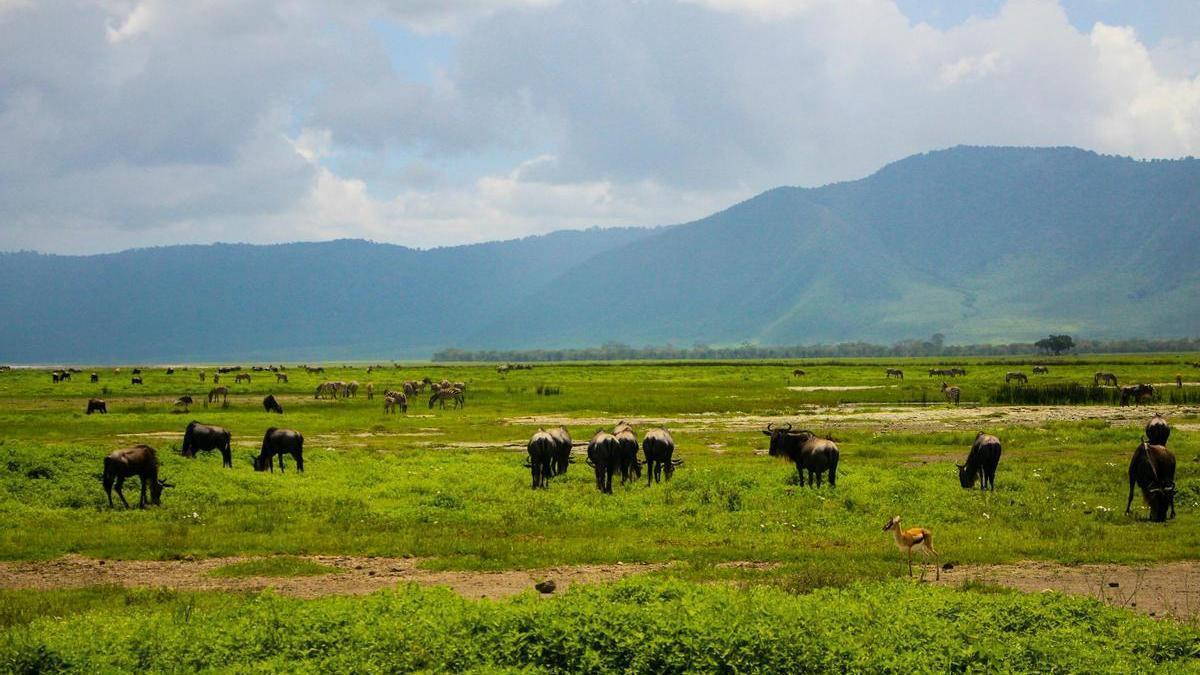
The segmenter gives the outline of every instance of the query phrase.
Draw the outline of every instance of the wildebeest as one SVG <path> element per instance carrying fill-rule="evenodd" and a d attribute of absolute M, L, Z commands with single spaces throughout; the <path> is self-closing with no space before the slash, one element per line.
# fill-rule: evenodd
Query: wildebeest
<path fill-rule="evenodd" d="M 797 377 L 806 376 L 806 372 L 804 370 L 800 369 L 795 369 L 792 371 L 792 375 Z"/>
<path fill-rule="evenodd" d="M 1176 465 L 1175 457 L 1165 446 L 1151 444 L 1144 439 L 1136 448 L 1129 467 L 1129 495 L 1126 512 L 1130 513 L 1135 484 L 1141 488 L 1144 500 L 1151 510 L 1151 520 L 1155 522 L 1163 522 L 1168 518 L 1168 510 L 1171 518 L 1175 516 L 1174 504 L 1176 489 L 1174 481 Z"/>
<path fill-rule="evenodd" d="M 223 404 L 227 402 L 228 388 L 224 386 L 219 386 L 211 389 L 208 395 L 208 402 L 213 403 L 218 397 L 222 398 Z"/>
<path fill-rule="evenodd" d="M 587 451 L 588 457 L 588 464 L 594 468 L 596 486 L 603 493 L 612 494 L 612 478 L 618 468 L 620 460 L 620 444 L 614 435 L 600 428 L 589 442 Z"/>
<path fill-rule="evenodd" d="M 1170 435 L 1170 428 L 1166 420 L 1160 415 L 1156 414 L 1147 424 L 1145 428 L 1145 436 L 1151 445 L 1166 446 Z"/>
<path fill-rule="evenodd" d="M 403 413 L 407 413 L 407 398 L 402 392 L 394 391 L 387 391 L 384 397 L 385 402 L 384 409 L 386 415 L 394 412 L 398 409 Z"/>
<path fill-rule="evenodd" d="M 176 399 L 174 403 L 174 407 L 182 407 L 184 412 L 188 412 L 191 404 L 193 404 L 193 398 L 189 395 L 183 395 Z"/>
<path fill-rule="evenodd" d="M 547 432 L 554 440 L 556 445 L 552 465 L 552 470 L 554 475 L 565 474 L 572 459 L 570 459 L 573 446 L 573 441 L 569 433 L 565 427 L 560 426 L 551 429 Z"/>
<path fill-rule="evenodd" d="M 93 383 L 97 383 L 99 382 L 99 378 L 98 374 L 94 372 L 90 374 L 90 382 Z"/>
<path fill-rule="evenodd" d="M 140 368 L 135 368 L 131 370 L 131 374 L 134 375 L 140 375 L 142 372 Z"/>
<path fill-rule="evenodd" d="M 464 406 L 465 400 L 462 391 L 452 387 L 439 388 L 432 393 L 429 402 L 428 406 L 431 410 L 436 403 L 440 403 L 440 407 L 444 409 L 447 400 L 452 400 L 456 409 Z"/>
<path fill-rule="evenodd" d="M 256 457 L 251 457 L 255 471 L 265 471 L 269 469 L 273 474 L 273 466 L 272 459 L 278 455 L 280 470 L 284 471 L 284 454 L 290 454 L 295 461 L 299 472 L 304 472 L 302 450 L 303 452 L 303 438 L 301 434 L 293 430 L 271 427 L 265 432 L 260 454 Z"/>
<path fill-rule="evenodd" d="M 123 494 L 122 487 L 126 478 L 137 476 L 140 482 L 140 495 L 139 508 L 145 508 L 148 486 L 150 490 L 150 503 L 155 506 L 160 504 L 162 490 L 172 485 L 158 478 L 159 467 L 155 449 L 146 445 L 138 445 L 133 447 L 116 450 L 105 457 L 102 481 L 110 506 L 114 506 L 112 498 L 112 492 L 114 488 L 125 507 L 129 509 L 129 505 Z"/>
<path fill-rule="evenodd" d="M 554 457 L 557 445 L 553 436 L 542 429 L 534 433 L 527 445 L 529 467 L 531 468 L 532 488 L 548 487 L 549 478 L 553 473 Z"/>
<path fill-rule="evenodd" d="M 104 400 L 92 398 L 88 401 L 86 414 L 90 416 L 94 412 L 102 414 L 106 414 L 107 412 L 106 402 Z"/>
<path fill-rule="evenodd" d="M 1126 406 L 1131 399 L 1135 404 L 1140 404 L 1154 399 L 1155 395 L 1155 390 L 1153 386 L 1149 384 L 1139 384 L 1137 385 L 1121 387 L 1120 402 L 1120 406 Z"/>
<path fill-rule="evenodd" d="M 981 490 L 991 488 L 994 492 L 994 478 L 1001 454 L 1001 443 L 997 437 L 979 431 L 970 450 L 965 464 L 956 465 L 961 487 L 966 488 L 972 488 L 978 476 Z"/>
<path fill-rule="evenodd" d="M 958 386 L 949 386 L 944 380 L 941 385 L 941 390 L 948 403 L 949 402 L 958 405 L 960 400 L 961 391 Z"/>
<path fill-rule="evenodd" d="M 667 480 L 671 478 L 675 468 L 683 463 L 683 459 L 676 459 L 672 457 L 675 447 L 674 439 L 666 428 L 655 428 L 647 431 L 642 442 L 642 449 L 646 457 L 647 479 L 648 485 L 662 480 L 664 473 Z"/>
<path fill-rule="evenodd" d="M 621 480 L 622 484 L 641 476 L 641 466 L 638 456 L 639 446 L 637 436 L 632 426 L 622 420 L 614 427 L 613 434 L 617 438 L 620 448 L 618 467 L 621 474 Z"/>
<path fill-rule="evenodd" d="M 786 428 L 773 428 L 771 423 L 762 432 L 770 438 L 769 455 L 775 457 L 783 456 L 794 463 L 800 476 L 801 486 L 805 483 L 805 471 L 808 471 L 808 486 L 821 486 L 825 471 L 829 471 L 829 480 L 831 487 L 836 487 L 836 480 L 839 452 L 835 443 L 829 439 L 821 439 L 808 430 L 793 431 L 790 422 Z"/>
<path fill-rule="evenodd" d="M 887 368 L 885 377 L 888 378 L 895 377 L 900 379 L 904 379 L 904 375 L 902 370 L 891 368 Z"/>
<path fill-rule="evenodd" d="M 1031 371 L 1035 374 L 1048 374 L 1049 372 L 1048 367 L 1040 365 L 1034 365 Z"/>
<path fill-rule="evenodd" d="M 1006 373 L 1005 378 L 1005 382 L 1006 384 L 1013 380 L 1018 381 L 1022 383 L 1028 383 L 1028 378 L 1023 372 L 1011 371 Z"/>
<path fill-rule="evenodd" d="M 175 373 L 175 369 L 172 367 L 167 367 L 165 371 L 166 375 L 172 375 Z"/>
<path fill-rule="evenodd" d="M 273 395 L 274 394 L 268 394 L 263 400 L 263 405 L 265 412 L 271 413 L 272 412 L 279 414 L 283 414 L 283 410 L 281 406 Z"/>
<path fill-rule="evenodd" d="M 185 457 L 194 458 L 197 452 L 217 450 L 221 453 L 224 467 L 232 468 L 231 441 L 231 434 L 226 428 L 206 425 L 193 420 L 186 428 L 180 453 Z"/>
<path fill-rule="evenodd" d="M 131 385 L 142 385 L 144 380 L 139 376 L 132 376 L 131 379 Z"/>
<path fill-rule="evenodd" d="M 1093 381 L 1094 385 L 1100 385 L 1102 382 L 1107 385 L 1118 386 L 1118 379 L 1116 375 L 1112 373 L 1098 372 L 1094 373 Z"/>
<path fill-rule="evenodd" d="M 244 381 L 248 383 L 252 381 L 252 376 L 248 373 L 239 373 L 235 375 L 235 383 L 240 383 Z"/>
<path fill-rule="evenodd" d="M 284 373 L 278 373 L 278 372 L 274 374 L 278 383 L 288 383 L 288 375 Z"/>

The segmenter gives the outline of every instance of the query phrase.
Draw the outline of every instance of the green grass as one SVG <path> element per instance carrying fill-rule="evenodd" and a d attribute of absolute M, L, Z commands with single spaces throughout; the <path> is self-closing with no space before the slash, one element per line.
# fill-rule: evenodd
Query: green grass
<path fill-rule="evenodd" d="M 301 558 L 290 556 L 272 556 L 233 563 L 216 568 L 208 572 L 208 576 L 227 578 L 260 577 L 281 577 L 314 576 L 337 572 L 337 568 Z"/>

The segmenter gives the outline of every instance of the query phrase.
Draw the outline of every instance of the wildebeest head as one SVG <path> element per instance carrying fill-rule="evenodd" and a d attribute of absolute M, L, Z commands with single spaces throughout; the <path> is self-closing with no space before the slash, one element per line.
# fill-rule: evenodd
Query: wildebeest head
<path fill-rule="evenodd" d="M 956 466 L 961 487 L 966 488 L 970 488 L 974 486 L 977 471 L 968 473 L 966 465 L 962 464 L 956 464 Z"/>
<path fill-rule="evenodd" d="M 154 505 L 161 505 L 161 495 L 164 488 L 170 488 L 175 486 L 162 479 L 154 479 L 151 485 L 151 503 Z"/>
<path fill-rule="evenodd" d="M 769 456 L 789 456 L 787 450 L 802 445 L 815 436 L 812 432 L 806 430 L 792 431 L 792 425 L 788 422 L 785 427 L 775 428 L 769 423 L 763 433 L 771 438 L 769 449 Z"/>

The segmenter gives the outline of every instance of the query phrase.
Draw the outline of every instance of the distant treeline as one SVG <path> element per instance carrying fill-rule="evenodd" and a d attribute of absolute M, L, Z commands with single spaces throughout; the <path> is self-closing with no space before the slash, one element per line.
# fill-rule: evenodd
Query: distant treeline
<path fill-rule="evenodd" d="M 596 347 L 569 349 L 492 350 L 471 351 L 449 348 L 435 352 L 432 358 L 434 362 L 541 362 L 631 360 L 712 360 L 891 357 L 1013 356 L 1046 354 L 1032 342 L 997 344 L 950 345 L 943 343 L 938 335 L 929 340 L 906 340 L 889 346 L 862 342 L 851 342 L 826 345 L 760 346 L 745 344 L 739 346 L 717 347 L 698 345 L 690 347 L 662 346 L 635 347 L 618 343 L 609 343 Z M 1200 352 L 1200 338 L 1158 339 L 1138 339 L 1117 340 L 1076 340 L 1072 354 L 1151 353 L 1156 352 Z"/>

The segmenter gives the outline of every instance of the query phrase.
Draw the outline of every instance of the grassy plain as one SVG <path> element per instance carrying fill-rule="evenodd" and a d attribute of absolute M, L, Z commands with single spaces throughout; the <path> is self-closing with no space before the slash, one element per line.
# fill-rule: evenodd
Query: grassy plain
<path fill-rule="evenodd" d="M 499 622 L 491 641 L 530 639 L 531 626 L 577 619 L 604 627 L 608 610 L 630 622 L 662 600 L 628 601 L 666 583 L 684 604 L 780 607 L 785 614 L 822 615 L 817 633 L 858 635 L 839 654 L 859 669 L 904 668 L 905 660 L 883 661 L 869 627 L 820 607 L 836 595 L 845 610 L 926 591 L 886 580 L 907 574 L 881 524 L 894 514 L 934 530 L 943 561 L 959 565 L 1027 560 L 1136 563 L 1200 558 L 1200 417 L 1195 404 L 1171 405 L 1169 387 L 1158 407 L 1173 413 L 1171 447 L 1178 458 L 1178 518 L 1162 526 L 1124 516 L 1128 461 L 1149 412 L 1100 408 L 1015 409 L 989 405 L 1010 369 L 1029 373 L 1032 385 L 1090 381 L 1095 370 L 1115 371 L 1123 383 L 1200 381 L 1196 354 L 1020 361 L 966 359 L 544 365 L 500 375 L 493 366 L 409 364 L 376 370 L 328 367 L 324 376 L 289 368 L 289 384 L 276 384 L 271 373 L 254 373 L 250 385 L 223 378 L 232 393 L 229 406 L 195 404 L 189 414 L 174 412 L 172 401 L 184 393 L 200 401 L 212 383 L 200 383 L 195 366 L 166 376 L 161 368 L 144 368 L 142 387 L 129 384 L 129 369 L 86 369 L 69 383 L 53 384 L 47 371 L 0 372 L 0 560 L 47 559 L 70 553 L 103 558 L 171 559 L 236 555 L 317 554 L 415 556 L 436 569 L 488 570 L 591 563 L 676 562 L 651 579 L 574 592 L 544 608 L 528 600 L 478 605 L 415 589 L 373 600 L 354 626 L 400 605 L 455 620 L 432 640 L 451 640 L 472 621 Z M 685 463 L 668 484 L 619 486 L 611 497 L 598 494 L 582 461 L 544 490 L 530 491 L 522 444 L 538 426 L 563 420 L 578 442 L 624 418 L 671 427 Z M 87 591 L 0 592 L 23 638 L 9 634 L 12 659 L 38 646 L 71 665 L 107 663 L 112 650 L 71 651 L 63 631 L 87 629 L 111 636 L 139 622 L 156 625 L 192 602 L 205 631 L 224 617 L 250 623 L 262 608 L 247 598 L 164 594 L 155 602 L 128 590 L 131 625 L 95 613 Z M 971 602 L 993 619 L 1026 602 L 1090 628 L 1069 639 L 1090 650 L 1089 629 L 1140 636 L 1144 620 L 1073 599 L 1047 601 L 971 590 L 933 592 L 934 602 L 910 627 L 956 644 L 955 613 Z M 165 492 L 162 508 L 110 510 L 98 480 L 105 453 L 140 441 L 159 448 L 163 475 L 178 486 Z M 837 489 L 799 487 L 792 467 L 766 456 L 762 425 L 782 419 L 835 436 L 843 455 Z M 428 409 L 422 396 L 405 415 L 384 415 L 382 399 L 314 400 L 312 391 L 323 378 L 375 382 L 376 392 L 425 375 L 469 384 L 463 410 Z M 247 460 L 268 426 L 286 426 L 304 433 L 306 473 L 255 474 Z M 962 460 L 978 429 L 999 435 L 1005 447 L 994 495 L 961 489 L 952 462 Z M 228 427 L 234 434 L 234 469 L 222 469 L 217 454 L 186 460 L 174 452 L 190 419 Z M 284 624 L 352 611 L 350 600 L 272 600 Z M 928 367 L 965 366 L 962 407 L 946 406 Z M 961 663 L 999 664 L 1014 651 L 1036 660 L 1040 646 L 1007 644 L 998 636 Z M 1129 656 L 1200 654 L 1199 635 L 1181 627 L 1179 649 L 1141 651 L 1131 642 Z M 422 668 L 479 667 L 485 663 L 432 648 Z M 781 667 L 816 654 L 793 645 L 779 652 Z M 84 416 L 86 399 L 105 397 L 111 414 Z M 265 413 L 259 401 L 271 392 L 286 408 L 282 417 Z M 588 669 L 588 660 L 530 660 L 566 670 Z M 848 584 L 848 594 L 794 596 L 789 593 Z M 384 647 L 394 656 L 413 647 L 399 634 Z M 156 638 L 175 649 L 178 628 L 160 627 Z M 742 592 L 709 585 L 714 580 L 768 588 Z M 885 366 L 905 369 L 904 381 L 884 379 Z M 719 567 L 733 561 L 771 562 L 775 566 Z M 769 631 L 746 638 L 752 643 L 780 638 Z M 70 614 L 75 606 L 79 615 L 64 624 L 45 617 Z M 1050 366 L 1049 376 L 1032 376 L 1034 362 Z M 714 624 L 739 618 L 713 609 Z M 1064 669 L 1087 669 L 1085 660 L 1066 660 Z M 538 395 L 538 386 L 557 387 L 558 395 Z M 288 658 L 291 646 L 281 645 L 272 658 Z M 358 642 L 359 656 L 380 656 Z M 600 649 L 583 638 L 576 650 Z M 885 611 L 869 621 L 891 621 Z"/>

